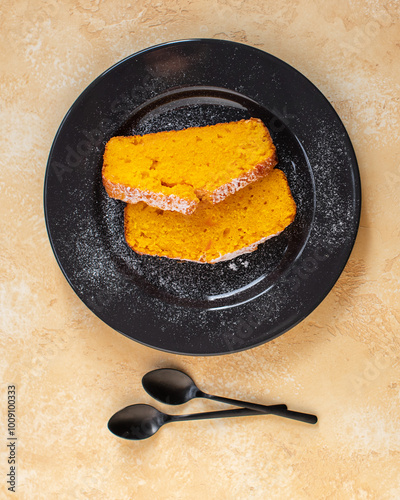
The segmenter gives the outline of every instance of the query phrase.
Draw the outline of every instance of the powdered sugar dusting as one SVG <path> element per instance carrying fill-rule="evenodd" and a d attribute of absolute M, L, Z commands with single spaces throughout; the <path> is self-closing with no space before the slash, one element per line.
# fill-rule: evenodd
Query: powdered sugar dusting
<path fill-rule="evenodd" d="M 112 254 L 122 261 L 127 271 L 142 278 L 141 283 L 151 284 L 164 299 L 198 308 L 220 307 L 242 301 L 244 295 L 248 296 L 253 282 L 257 289 L 260 281 L 267 280 L 283 259 L 286 269 L 294 255 L 287 259 L 288 241 L 291 233 L 303 240 L 306 236 L 303 225 L 306 221 L 303 213 L 309 204 L 303 203 L 304 210 L 300 210 L 296 220 L 300 223 L 296 228 L 287 228 L 287 237 L 273 238 L 269 236 L 243 249 L 216 259 L 212 265 L 136 254 L 128 248 L 122 236 L 123 205 L 106 197 L 104 190 L 100 190 L 102 212 L 117 226 L 107 226 L 108 238 L 112 248 Z M 244 118 L 248 118 L 247 111 L 213 105 L 195 105 L 188 108 L 169 110 L 162 114 L 145 116 L 140 123 L 135 123 L 135 129 L 125 125 L 124 132 L 129 134 L 148 133 L 168 129 L 173 126 L 178 129 Z M 287 140 L 288 131 L 281 131 L 283 141 L 292 145 L 280 152 L 280 166 L 292 180 L 294 195 L 305 189 L 310 193 L 304 197 L 312 197 L 312 192 L 307 165 L 299 150 L 294 151 L 295 143 Z M 293 175 L 293 167 L 289 159 L 298 161 L 298 171 L 297 182 Z M 235 259 L 234 267 L 224 261 Z M 252 256 L 244 260 L 243 254 Z M 246 293 L 236 291 L 246 288 Z M 262 249 L 256 250 L 259 245 Z M 269 246 L 267 240 L 271 240 Z"/>
<path fill-rule="evenodd" d="M 272 157 L 259 164 L 251 171 L 238 178 L 234 179 L 225 185 L 221 186 L 212 193 L 211 197 L 212 203 L 219 203 L 228 196 L 245 187 L 249 184 L 258 180 L 262 178 L 276 165 L 277 162 L 275 154 Z"/>
<path fill-rule="evenodd" d="M 281 232 L 280 230 L 279 232 L 269 236 L 265 237 L 254 243 L 253 244 L 231 253 L 226 254 L 210 262 L 215 263 L 230 260 L 244 254 L 253 252 L 253 251 L 257 250 L 258 246 L 265 242 L 271 238 L 278 236 Z M 237 266 L 236 269 L 233 270 L 237 270 Z M 230 268 L 232 268 L 231 265 Z"/>
<path fill-rule="evenodd" d="M 113 135 L 134 135 L 244 119 L 254 116 L 273 126 L 270 131 L 277 150 L 278 166 L 286 174 L 297 208 L 296 220 L 278 236 L 259 243 L 258 249 L 244 255 L 230 256 L 233 260 L 206 264 L 140 255 L 130 249 L 124 239 L 124 203 L 107 196 L 101 180 L 101 148 L 86 158 L 80 174 L 80 185 L 67 193 L 74 206 L 65 219 L 57 219 L 58 232 L 53 232 L 53 241 L 64 270 L 77 293 L 96 314 L 116 329 L 150 345 L 188 353 L 230 352 L 256 344 L 281 333 L 314 307 L 339 274 L 334 264 L 342 251 L 348 252 L 348 243 L 354 233 L 355 200 L 347 173 L 353 161 L 345 133 L 332 118 L 323 116 L 327 109 L 316 110 L 312 121 L 298 124 L 296 114 L 287 128 L 263 107 L 234 105 L 224 102 L 206 103 L 196 98 L 151 107 L 148 112 L 133 116 L 118 130 L 113 130 Z M 323 283 L 314 279 L 322 273 L 324 277 Z M 303 139 L 298 140 L 292 129 Z"/>
<path fill-rule="evenodd" d="M 189 200 L 179 197 L 175 194 L 165 195 L 162 193 L 155 193 L 148 190 L 142 190 L 118 183 L 113 183 L 112 181 L 103 178 L 103 183 L 108 194 L 112 197 L 130 203 L 134 204 L 142 201 L 153 207 L 165 210 L 177 211 L 186 214 L 192 214 L 198 204 L 198 200 Z"/>

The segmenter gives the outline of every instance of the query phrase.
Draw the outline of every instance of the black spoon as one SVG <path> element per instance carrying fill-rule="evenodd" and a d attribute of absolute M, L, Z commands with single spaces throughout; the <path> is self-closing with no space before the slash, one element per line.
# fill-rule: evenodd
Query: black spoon
<path fill-rule="evenodd" d="M 119 437 L 132 440 L 141 440 L 152 437 L 165 423 L 193 420 L 221 418 L 245 416 L 261 416 L 269 413 L 273 414 L 277 411 L 286 409 L 286 405 L 275 405 L 265 408 L 263 413 L 248 409 L 237 409 L 182 415 L 168 415 L 147 404 L 136 404 L 127 407 L 119 411 L 111 417 L 108 423 L 108 429 L 114 434 Z"/>
<path fill-rule="evenodd" d="M 267 412 L 270 407 L 249 402 L 238 401 L 232 399 L 208 394 L 198 389 L 191 377 L 179 370 L 166 368 L 154 370 L 145 374 L 142 380 L 142 385 L 148 394 L 157 400 L 165 404 L 176 405 L 182 404 L 194 398 L 205 398 L 254 410 L 258 412 Z M 317 423 L 317 416 L 292 411 L 285 409 L 281 408 L 278 412 L 273 414 L 311 424 Z"/>

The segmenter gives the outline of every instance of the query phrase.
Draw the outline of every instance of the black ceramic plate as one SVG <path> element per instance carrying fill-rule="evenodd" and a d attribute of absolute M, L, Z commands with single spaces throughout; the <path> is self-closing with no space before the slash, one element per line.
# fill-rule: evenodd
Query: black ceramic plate
<path fill-rule="evenodd" d="M 201 39 L 173 42 L 146 49 L 123 60 L 97 78 L 76 100 L 60 126 L 51 150 L 46 171 L 44 198 L 46 223 L 53 251 L 66 278 L 79 297 L 94 313 L 111 327 L 133 339 L 152 347 L 181 354 L 207 355 L 228 353 L 253 347 L 270 340 L 285 332 L 307 316 L 329 292 L 345 266 L 356 236 L 360 211 L 360 179 L 354 151 L 345 129 L 334 109 L 313 84 L 286 63 L 258 49 L 227 41 Z M 213 265 L 178 261 L 136 254 L 125 244 L 123 230 L 123 203 L 109 198 L 104 191 L 101 180 L 102 156 L 107 139 L 118 134 L 139 134 L 198 126 L 258 116 L 268 126 L 277 149 L 280 167 L 287 175 L 298 209 L 295 222 L 279 236 L 266 242 L 253 253 Z"/>

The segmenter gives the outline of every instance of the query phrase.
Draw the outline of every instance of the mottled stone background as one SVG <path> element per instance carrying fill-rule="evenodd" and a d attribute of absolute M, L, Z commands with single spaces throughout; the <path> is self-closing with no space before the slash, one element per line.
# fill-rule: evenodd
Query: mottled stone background
<path fill-rule="evenodd" d="M 0 485 L 2 498 L 7 497 L 6 398 L 7 384 L 17 385 L 18 485 L 14 498 L 30 499 L 292 499 L 322 498 L 337 499 L 400 499 L 400 377 L 399 357 L 400 183 L 399 106 L 400 58 L 399 3 L 395 1 L 361 0 L 327 2 L 307 0 L 276 1 L 202 0 L 103 1 L 75 0 L 3 0 L 0 7 L 1 236 L 0 341 L 1 348 Z M 48 153 L 59 123 L 75 99 L 98 74 L 129 54 L 160 42 L 193 37 L 230 39 L 258 47 L 290 63 L 316 84 L 332 103 L 348 129 L 358 157 L 363 185 L 363 206 L 360 233 L 346 269 L 331 293 L 306 320 L 278 339 L 250 351 L 222 357 L 196 358 L 168 355 L 134 343 L 103 324 L 76 297 L 58 268 L 47 239 L 42 208 L 43 180 Z M 151 402 L 140 386 L 141 376 L 150 369 L 171 365 L 187 370 L 206 391 L 265 402 L 282 401 L 296 409 L 316 412 L 320 419 L 316 427 L 270 417 L 170 425 L 149 441 L 134 443 L 118 440 L 105 429 L 107 420 L 115 410 L 136 401 Z M 184 409 L 190 412 L 221 407 L 211 402 L 193 401 Z"/>

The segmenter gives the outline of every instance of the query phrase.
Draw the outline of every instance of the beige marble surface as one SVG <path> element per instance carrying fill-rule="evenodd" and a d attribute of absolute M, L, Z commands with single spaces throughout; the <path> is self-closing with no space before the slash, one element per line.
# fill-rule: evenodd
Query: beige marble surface
<path fill-rule="evenodd" d="M 400 377 L 399 356 L 400 187 L 399 102 L 400 64 L 399 3 L 395 1 L 361 0 L 326 2 L 309 1 L 173 0 L 75 0 L 3 0 L 0 7 L 0 150 L 1 188 L 0 299 L 1 354 L 0 425 L 0 496 L 27 499 L 298 499 L 400 499 Z M 223 357 L 197 358 L 169 355 L 134 343 L 103 324 L 76 297 L 58 268 L 47 239 L 42 208 L 43 180 L 48 152 L 60 121 L 81 91 L 106 68 L 131 53 L 160 42 L 191 37 L 227 38 L 264 49 L 293 65 L 317 85 L 335 107 L 347 127 L 357 153 L 363 185 L 363 206 L 360 234 L 347 267 L 331 293 L 307 319 L 280 338 L 255 349 Z M 120 441 L 106 430 L 106 421 L 114 411 L 135 401 L 151 402 L 140 388 L 141 375 L 152 368 L 172 365 L 188 371 L 204 389 L 245 399 L 285 402 L 294 408 L 316 412 L 320 419 L 316 427 L 272 418 L 190 423 L 164 429 L 151 440 L 135 443 Z M 7 384 L 17 385 L 18 484 L 15 495 L 6 491 Z M 197 401 L 188 404 L 187 411 L 220 408 L 216 403 Z"/>

